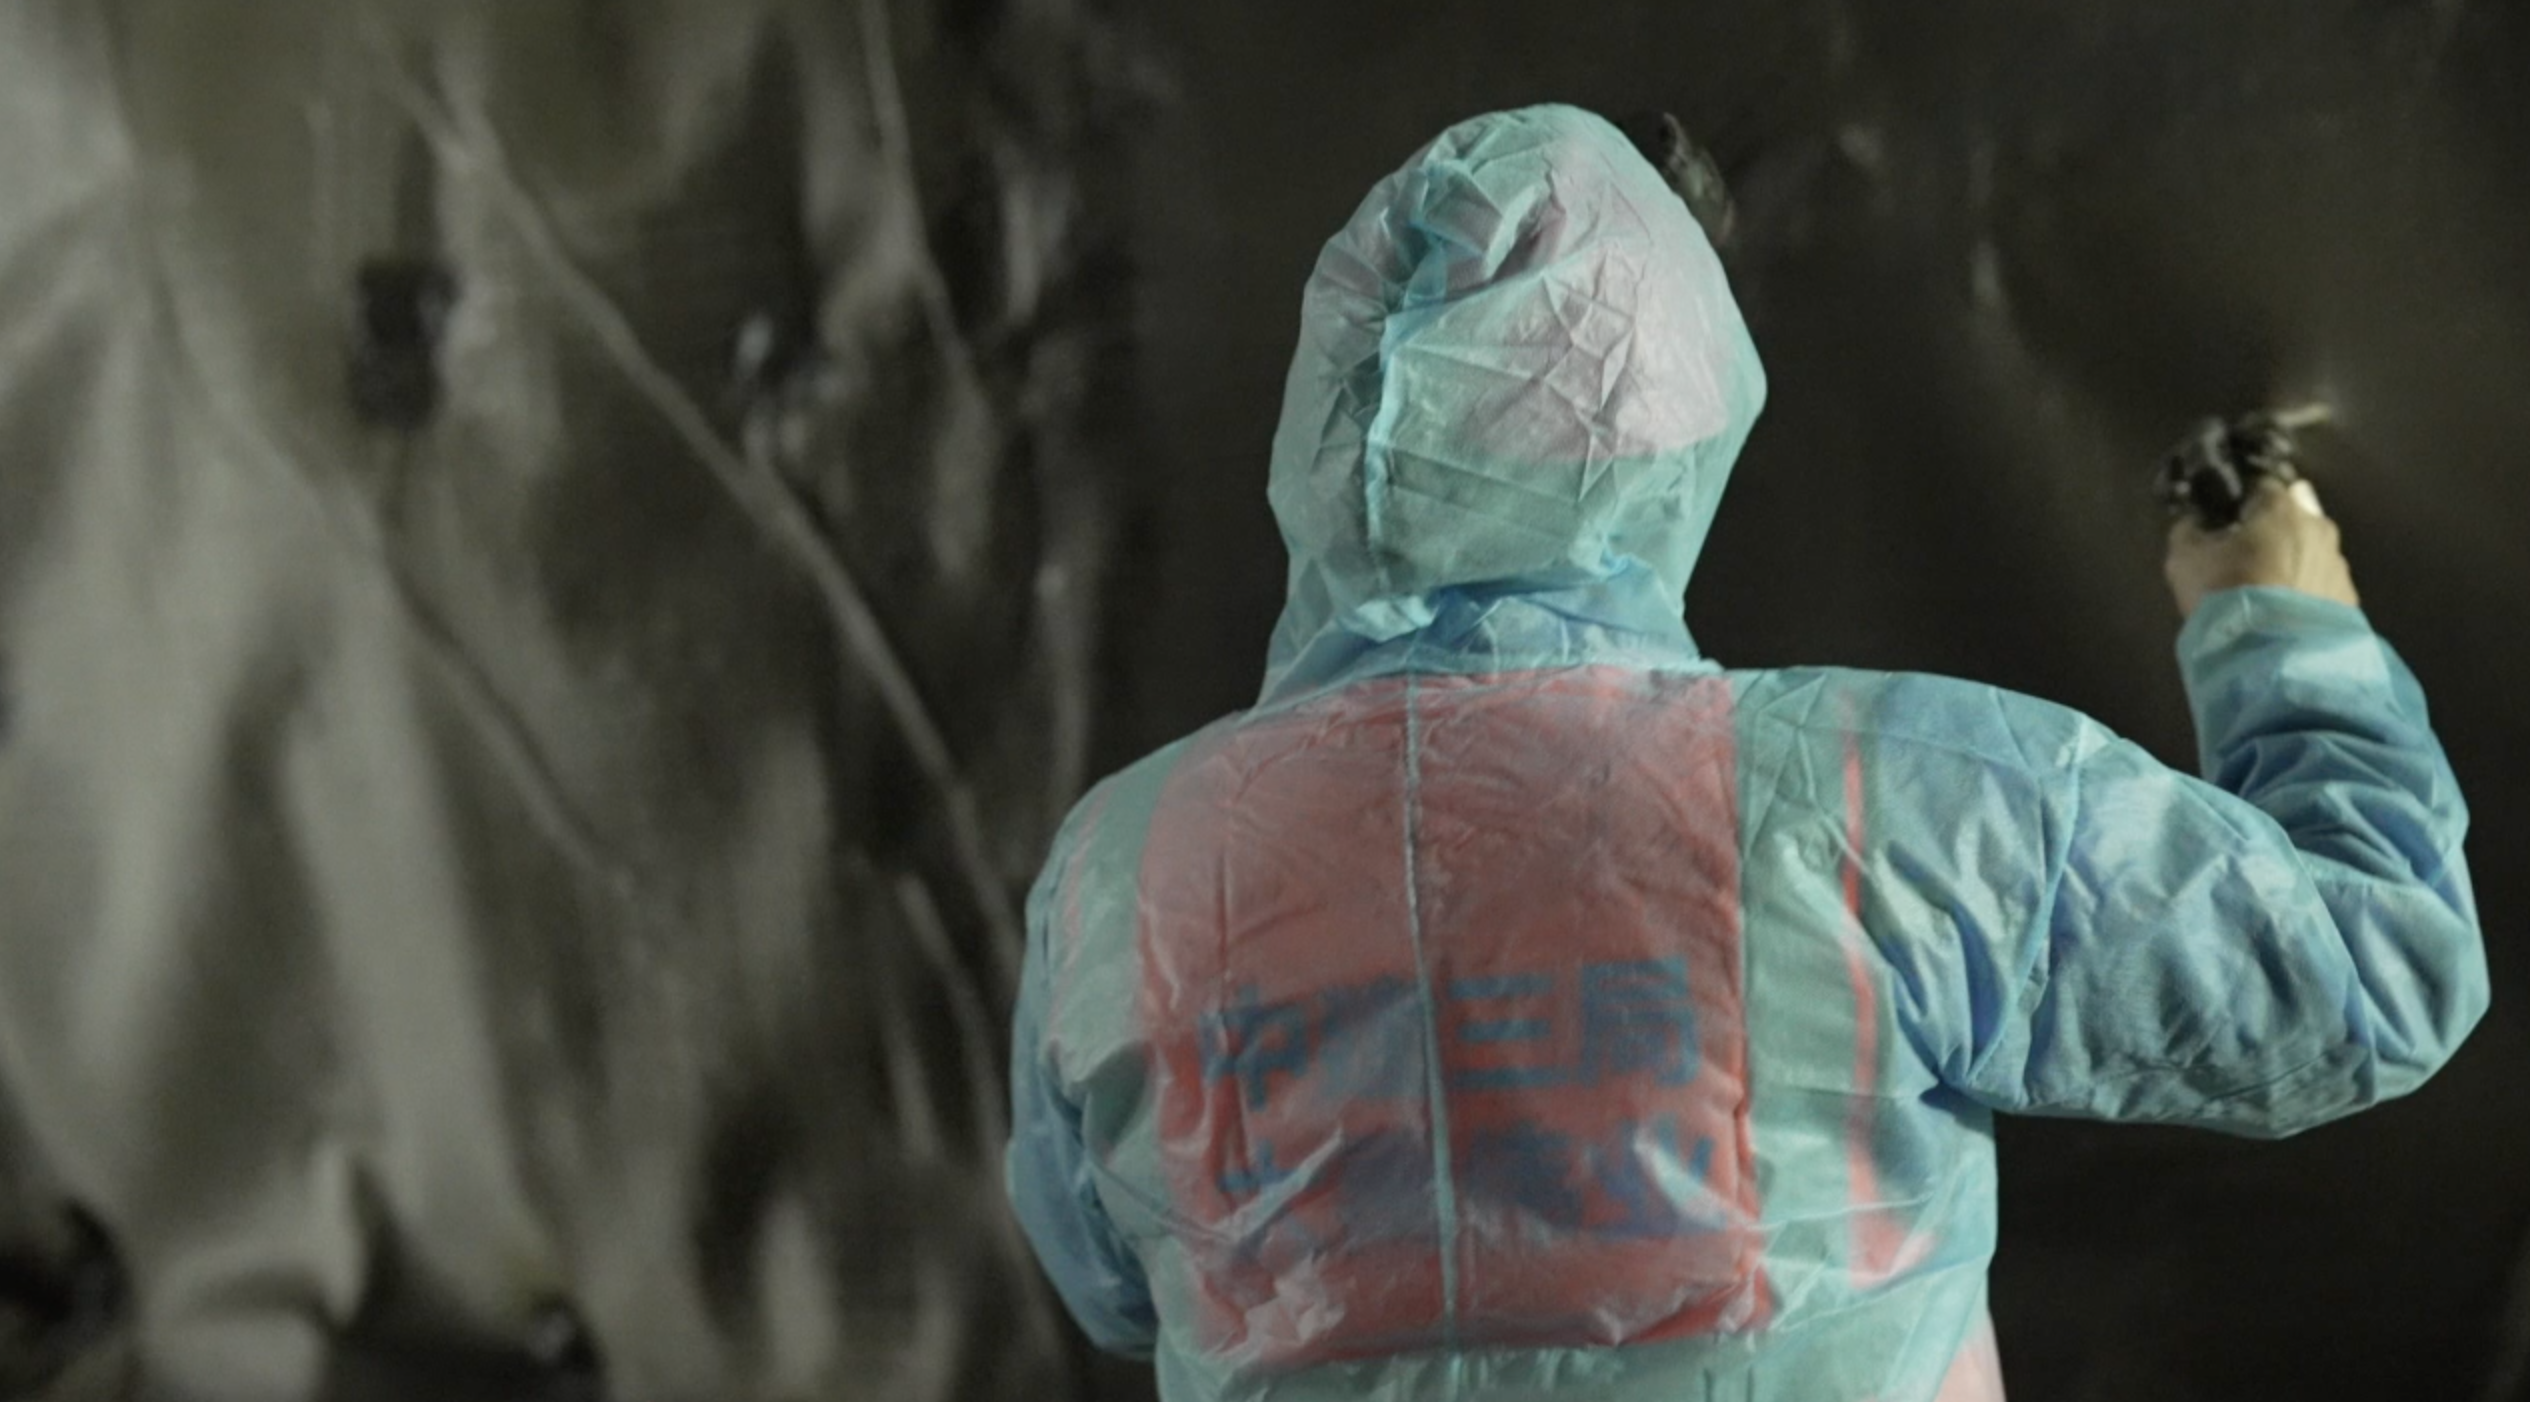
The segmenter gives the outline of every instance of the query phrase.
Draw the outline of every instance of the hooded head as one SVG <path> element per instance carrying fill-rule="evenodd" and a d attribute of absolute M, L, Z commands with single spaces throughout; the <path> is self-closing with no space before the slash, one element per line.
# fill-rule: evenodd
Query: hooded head
<path fill-rule="evenodd" d="M 1291 369 L 1271 467 L 1270 498 L 1291 556 L 1290 593 L 1269 660 L 1268 696 L 1323 682 L 1367 651 L 1461 621 L 1520 614 L 1523 628 L 1687 647 L 1682 596 L 1730 471 L 1764 401 L 1764 374 L 1717 257 L 1686 204 L 1613 124 L 1577 108 L 1544 107 L 1477 118 L 1452 128 L 1377 187 L 1323 253 L 1304 297 L 1302 341 Z"/>

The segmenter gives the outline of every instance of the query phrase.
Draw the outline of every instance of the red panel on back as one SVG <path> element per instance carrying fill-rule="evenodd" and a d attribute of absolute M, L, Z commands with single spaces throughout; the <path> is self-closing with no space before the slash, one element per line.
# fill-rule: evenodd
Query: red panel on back
<path fill-rule="evenodd" d="M 1199 1339 L 1215 1355 L 1271 1368 L 1440 1347 L 1607 1345 L 1753 1328 L 1765 1310 L 1745 1088 L 1735 764 L 1728 682 L 1595 669 L 1503 677 L 1381 680 L 1205 737 L 1178 765 L 1152 824 L 1141 882 L 1142 1025 L 1154 1051 L 1158 1122 L 1180 1238 L 1199 1279 Z"/>

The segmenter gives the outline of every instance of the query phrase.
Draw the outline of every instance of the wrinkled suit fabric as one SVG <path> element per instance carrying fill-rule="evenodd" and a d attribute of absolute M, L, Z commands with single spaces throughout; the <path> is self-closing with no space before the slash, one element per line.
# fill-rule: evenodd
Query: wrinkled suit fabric
<path fill-rule="evenodd" d="M 1035 888 L 1015 1040 L 1010 1189 L 1043 1265 L 1098 1344 L 1153 1359 L 1167 1399 L 1723 1398 L 1847 1402 L 1981 1402 L 2004 1395 L 1985 1287 L 1996 1236 L 1995 1115 L 2021 1112 L 2284 1136 L 2410 1091 L 2441 1064 L 2482 1013 L 2488 984 L 2462 845 L 2466 813 L 2413 677 L 2358 610 L 2274 588 L 2218 592 L 2189 621 L 2176 647 L 2201 740 L 2200 775 L 2178 772 L 2071 709 L 1958 679 L 1831 669 L 1729 671 L 1700 655 L 1682 624 L 1687 580 L 1766 385 L 1718 259 L 1681 202 L 1610 124 L 1569 107 L 1481 117 L 1448 131 L 1373 191 L 1316 266 L 1272 460 L 1270 493 L 1293 563 L 1259 702 L 1097 785 L 1071 814 Z M 1836 568 L 1786 543 L 1785 569 Z"/>

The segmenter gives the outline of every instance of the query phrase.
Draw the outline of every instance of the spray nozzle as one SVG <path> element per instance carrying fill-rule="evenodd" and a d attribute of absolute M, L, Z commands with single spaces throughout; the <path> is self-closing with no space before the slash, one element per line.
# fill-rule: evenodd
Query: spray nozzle
<path fill-rule="evenodd" d="M 2260 482 L 2270 480 L 2290 485 L 2302 480 L 2298 465 L 2300 432 L 2333 420 L 2333 406 L 2315 402 L 2228 418 L 2207 418 L 2167 456 L 2156 482 L 2156 496 L 2171 514 L 2190 516 L 2206 530 L 2223 530 L 2235 525 Z"/>

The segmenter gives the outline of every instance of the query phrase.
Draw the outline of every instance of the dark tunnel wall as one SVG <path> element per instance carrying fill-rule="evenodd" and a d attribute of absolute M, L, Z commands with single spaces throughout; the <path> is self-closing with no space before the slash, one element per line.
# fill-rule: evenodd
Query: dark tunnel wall
<path fill-rule="evenodd" d="M 1741 208 L 1731 264 L 1769 366 L 1773 393 L 1688 602 L 1701 643 L 1733 666 L 1825 662 L 1957 673 L 2079 706 L 2182 765 L 2193 756 L 2145 474 L 2198 414 L 2325 397 L 2343 417 L 2314 444 L 2312 469 L 2344 530 L 2370 614 L 2421 675 L 2475 815 L 2471 849 L 2493 961 L 2496 1008 L 2455 1064 L 2413 1100 L 2282 1145 L 2022 1121 L 2004 1130 L 2004 1240 L 1994 1298 L 2013 1393 L 2027 1398 L 2530 1398 L 2530 1291 L 2511 1281 L 2530 1244 L 2530 871 L 2530 658 L 2530 484 L 2518 454 L 2530 431 L 2530 279 L 2519 257 L 2530 209 L 2530 16 L 2517 6 L 2169 2 L 2113 6 L 1750 4 L 1148 6 L 1177 97 L 1139 159 L 1145 394 L 1157 472 L 1157 558 L 1125 591 L 1132 703 L 1106 739 L 1119 760 L 1250 699 L 1283 580 L 1262 477 L 1302 282 L 1320 244 L 1378 176 L 1456 117 L 1539 99 L 1676 110 L 1719 154 Z"/>

